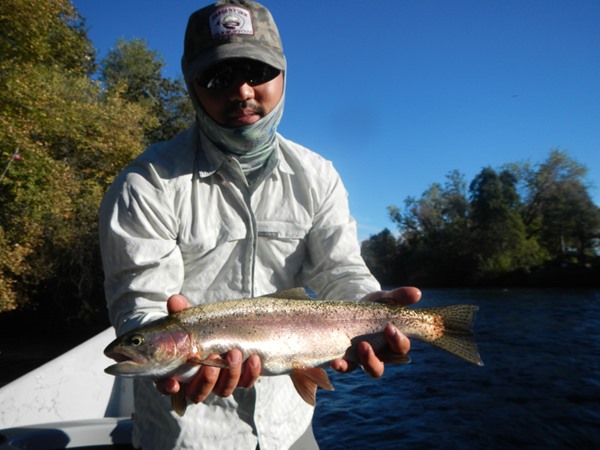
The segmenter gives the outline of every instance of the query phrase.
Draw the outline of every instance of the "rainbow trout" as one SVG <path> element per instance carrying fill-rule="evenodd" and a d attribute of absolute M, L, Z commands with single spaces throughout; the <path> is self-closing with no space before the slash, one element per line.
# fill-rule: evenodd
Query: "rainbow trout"
<path fill-rule="evenodd" d="M 172 375 L 184 383 L 203 365 L 227 368 L 223 359 L 207 359 L 212 354 L 222 355 L 232 348 L 239 348 L 244 359 L 256 353 L 262 361 L 262 376 L 289 374 L 297 391 L 308 404 L 315 405 L 316 387 L 333 390 L 323 366 L 340 356 L 356 362 L 356 344 L 362 341 L 369 342 L 380 359 L 386 362 L 405 363 L 409 358 L 388 352 L 383 331 L 387 324 L 392 323 L 404 334 L 441 348 L 473 364 L 483 365 L 471 332 L 476 306 L 460 305 L 436 308 L 409 309 L 380 302 L 324 301 L 311 299 L 301 287 L 264 297 L 219 302 L 191 307 L 140 327 L 118 338 L 108 345 L 103 353 L 118 362 L 104 370 L 111 375 L 157 379 Z M 173 407 L 181 416 L 185 410 L 185 398 L 173 399 Z"/>

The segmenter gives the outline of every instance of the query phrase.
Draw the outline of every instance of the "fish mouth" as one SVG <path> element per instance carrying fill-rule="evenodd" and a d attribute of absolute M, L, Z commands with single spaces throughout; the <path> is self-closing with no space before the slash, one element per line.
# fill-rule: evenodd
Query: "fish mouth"
<path fill-rule="evenodd" d="M 104 352 L 105 356 L 112 359 L 118 363 L 125 363 L 130 362 L 135 363 L 139 363 L 143 362 L 143 358 L 140 358 L 140 355 L 136 352 L 130 352 L 125 349 L 121 349 L 108 347 Z"/>
<path fill-rule="evenodd" d="M 110 353 L 112 354 L 107 354 L 105 355 L 119 363 L 133 361 L 135 360 L 132 357 L 125 355 L 121 353 Z"/>
<path fill-rule="evenodd" d="M 112 375 L 121 375 L 125 376 L 129 375 L 133 376 L 144 372 L 147 364 L 146 360 L 138 354 L 115 350 L 110 348 L 105 351 L 106 356 L 116 361 L 116 363 L 106 368 L 105 372 Z"/>
<path fill-rule="evenodd" d="M 116 363 L 106 368 L 105 372 L 112 375 L 121 375 L 125 376 L 130 375 L 132 376 L 144 372 L 146 361 L 138 355 L 134 353 L 130 355 L 126 352 L 119 351 L 109 347 L 104 352 L 107 357 L 113 359 Z"/>
<path fill-rule="evenodd" d="M 179 360 L 174 363 L 155 363 L 143 359 L 135 360 L 123 355 L 119 355 L 118 357 L 120 361 L 105 368 L 104 372 L 111 375 L 125 377 L 133 377 L 151 379 L 157 379 L 167 376 L 172 373 L 182 364 Z M 117 360 L 116 356 L 112 356 L 113 359 Z"/>
<path fill-rule="evenodd" d="M 105 373 L 112 375 L 129 376 L 137 376 L 145 372 L 145 367 L 141 364 L 131 360 L 127 360 L 112 365 L 104 369 Z"/>

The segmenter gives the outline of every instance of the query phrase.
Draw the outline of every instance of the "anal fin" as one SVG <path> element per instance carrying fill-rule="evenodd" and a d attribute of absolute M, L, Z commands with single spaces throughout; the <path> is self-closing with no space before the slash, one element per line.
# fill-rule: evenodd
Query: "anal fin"
<path fill-rule="evenodd" d="M 319 387 L 329 390 L 334 390 L 334 388 L 330 382 L 327 374 L 324 369 L 320 368 L 302 367 L 298 367 L 293 369 L 290 376 L 297 391 L 305 402 L 313 406 L 316 404 L 316 388 Z"/>

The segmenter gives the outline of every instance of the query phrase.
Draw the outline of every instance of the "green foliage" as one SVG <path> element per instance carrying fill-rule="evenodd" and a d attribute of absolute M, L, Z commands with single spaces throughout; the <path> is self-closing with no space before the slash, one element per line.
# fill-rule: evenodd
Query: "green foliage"
<path fill-rule="evenodd" d="M 162 77 L 163 61 L 140 40 L 120 41 L 100 64 L 99 82 L 91 78 L 96 69 L 95 52 L 85 32 L 85 23 L 68 0 L 3 0 L 0 4 L 0 212 L 0 311 L 29 308 L 53 312 L 55 318 L 91 320 L 98 311 L 103 317 L 104 303 L 96 226 L 99 201 L 114 176 L 150 142 L 169 138 L 190 124 L 194 114 L 182 81 Z M 564 152 L 553 151 L 547 160 L 536 166 L 525 163 L 507 165 L 499 172 L 486 167 L 467 188 L 463 175 L 453 170 L 444 184 L 433 184 L 419 199 L 407 198 L 403 209 L 392 206 L 389 213 L 401 232 L 398 239 L 387 229 L 362 244 L 366 260 L 381 280 L 388 283 L 413 282 L 422 285 L 494 282 L 513 275 L 533 274 L 541 268 L 563 275 L 565 266 L 594 270 L 598 264 L 598 244 L 600 236 L 600 212 L 590 199 L 584 179 L 585 167 L 570 159 Z"/>
<path fill-rule="evenodd" d="M 83 292 L 84 283 L 78 277 L 95 266 L 97 280 L 100 270 L 95 232 L 97 219 L 96 210 L 103 192 L 116 172 L 141 150 L 142 134 L 140 124 L 146 120 L 141 109 L 114 97 L 106 97 L 100 101 L 99 89 L 90 79 L 43 66 L 9 68 L 2 71 L 2 100 L 0 104 L 0 144 L 2 161 L 9 161 L 14 151 L 18 151 L 20 158 L 11 165 L 0 185 L 2 212 L 0 218 L 3 239 L 10 255 L 17 248 L 22 256 L 16 265 L 7 255 L 9 263 L 3 265 L 4 286 L 12 289 L 2 293 L 4 308 L 13 308 L 31 301 L 43 284 L 62 288 L 60 304 L 67 306 L 67 299 L 98 292 L 98 282 L 87 285 L 87 291 Z M 94 265 L 82 266 L 75 263 L 82 259 L 91 261 Z M 55 294 L 48 293 L 46 302 Z"/>
<path fill-rule="evenodd" d="M 101 63 L 100 78 L 108 92 L 121 91 L 123 98 L 147 109 L 148 113 L 156 117 L 156 126 L 146 129 L 146 142 L 150 143 L 169 139 L 190 125 L 194 118 L 194 110 L 181 79 L 171 80 L 161 75 L 164 62 L 158 53 L 149 49 L 146 42 L 141 39 L 134 39 L 130 41 L 120 39 L 114 48 L 109 52 Z"/>
<path fill-rule="evenodd" d="M 476 279 L 494 279 L 501 275 L 521 269 L 527 271 L 544 261 L 545 255 L 539 251 L 537 241 L 527 238 L 525 226 L 519 212 L 520 206 L 520 201 L 516 192 L 516 177 L 506 169 L 499 174 L 491 168 L 484 168 L 475 178 L 470 186 L 471 198 L 470 226 L 471 230 L 471 251 L 476 257 L 478 264 L 474 267 Z"/>
<path fill-rule="evenodd" d="M 452 283 L 454 279 L 462 279 L 469 276 L 473 264 L 472 257 L 463 245 L 469 234 L 468 219 L 469 205 L 466 195 L 464 175 L 457 171 L 452 171 L 448 175 L 444 185 L 434 183 L 418 200 L 411 197 L 405 200 L 404 212 L 394 206 L 389 207 L 390 217 L 403 231 L 400 241 L 400 252 L 403 270 L 416 284 L 423 285 L 431 278 L 447 285 Z"/>
<path fill-rule="evenodd" d="M 398 275 L 397 253 L 398 249 L 398 245 L 396 240 L 392 234 L 388 229 L 384 229 L 383 231 L 367 240 L 362 243 L 361 248 L 362 255 L 373 273 L 381 283 L 386 284 L 393 283 Z"/>
<path fill-rule="evenodd" d="M 523 181 L 527 187 L 527 205 L 524 211 L 524 219 L 530 234 L 536 237 L 545 248 L 557 259 L 567 260 L 570 254 L 576 253 L 581 264 L 594 255 L 593 248 L 595 240 L 599 238 L 599 210 L 589 196 L 588 187 L 584 181 L 587 170 L 584 166 L 569 158 L 565 152 L 553 150 L 545 162 L 533 168 L 526 166 L 521 170 Z"/>
<path fill-rule="evenodd" d="M 94 70 L 95 51 L 85 32 L 85 22 L 75 9 L 69 0 L 1 0 L 0 5 L 0 54 L 4 61 L 11 61 L 14 66 L 33 65 L 55 66 L 65 70 L 82 74 L 91 74 Z"/>
<path fill-rule="evenodd" d="M 529 163 L 506 164 L 499 172 L 486 166 L 471 182 L 467 194 L 463 175 L 456 171 L 450 173 L 445 184 L 434 183 L 419 199 L 406 198 L 403 210 L 395 206 L 389 206 L 389 215 L 400 231 L 399 238 L 393 238 L 387 230 L 362 243 L 363 253 L 370 268 L 388 284 L 411 283 L 421 285 L 528 284 L 593 283 L 600 266 L 598 247 L 600 235 L 600 210 L 591 200 L 584 179 L 587 170 L 562 151 L 552 150 L 545 162 L 534 166 Z M 382 270 L 382 266 L 396 271 L 395 275 Z"/>
<path fill-rule="evenodd" d="M 0 161 L 2 172 L 0 179 L 0 311 L 28 308 L 52 312 L 56 318 L 90 320 L 96 313 L 105 316 L 97 232 L 97 210 L 103 194 L 114 176 L 144 148 L 148 134 L 161 128 L 159 118 L 147 104 L 133 97 L 126 82 L 105 88 L 91 76 L 95 66 L 94 51 L 84 29 L 84 22 L 68 0 L 7 0 L 0 3 Z M 154 61 L 146 62 L 154 68 L 162 67 L 158 55 L 149 52 Z M 172 86 L 178 83 L 158 78 L 157 83 Z M 168 95 L 176 98 L 174 87 Z"/>

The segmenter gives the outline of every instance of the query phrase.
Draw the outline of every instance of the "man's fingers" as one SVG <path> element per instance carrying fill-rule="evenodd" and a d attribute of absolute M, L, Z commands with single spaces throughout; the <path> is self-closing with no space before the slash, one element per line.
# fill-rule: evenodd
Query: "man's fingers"
<path fill-rule="evenodd" d="M 388 324 L 384 330 L 384 334 L 386 338 L 388 344 L 393 351 L 401 355 L 406 355 L 410 350 L 410 340 L 403 334 L 398 331 L 392 324 Z"/>
<path fill-rule="evenodd" d="M 363 367 L 364 371 L 374 378 L 378 378 L 382 376 L 384 372 L 384 364 L 377 356 L 368 342 L 360 342 L 357 347 L 357 357 L 359 364 Z M 398 331 L 397 328 L 390 324 L 385 327 L 384 333 L 387 342 L 393 352 L 402 355 L 406 355 L 410 350 L 410 340 L 403 334 Z"/>
<path fill-rule="evenodd" d="M 421 299 L 422 293 L 418 288 L 414 287 L 401 287 L 390 291 L 389 291 L 383 295 L 383 298 L 390 298 L 394 300 L 396 304 L 404 305 L 408 305 L 413 304 L 417 302 Z"/>
<path fill-rule="evenodd" d="M 199 403 L 205 400 L 213 390 L 218 380 L 221 369 L 210 366 L 202 366 L 199 371 L 190 382 L 185 385 L 186 394 L 189 399 L 195 403 Z M 208 358 L 213 359 L 220 357 L 218 355 L 214 355 Z"/>
<path fill-rule="evenodd" d="M 158 391 L 165 395 L 170 395 L 178 393 L 181 387 L 179 383 L 175 379 L 171 378 L 165 378 L 163 379 L 157 380 L 155 384 Z"/>
<path fill-rule="evenodd" d="M 335 370 L 341 373 L 348 373 L 356 369 L 357 365 L 356 363 L 340 358 L 332 361 L 331 360 L 330 366 Z"/>
<path fill-rule="evenodd" d="M 242 370 L 242 374 L 238 383 L 238 387 L 247 388 L 251 388 L 254 384 L 260 375 L 262 367 L 259 355 L 251 355 L 246 361 L 243 365 Z"/>
<path fill-rule="evenodd" d="M 414 304 L 421 299 L 421 291 L 415 287 L 401 287 L 390 291 L 380 291 L 374 292 L 363 297 L 361 301 L 376 301 L 384 299 L 387 302 L 403 306 Z"/>
<path fill-rule="evenodd" d="M 175 294 L 170 297 L 167 301 L 167 309 L 169 314 L 177 312 L 187 308 L 191 306 L 191 305 L 184 296 L 179 294 Z"/>
<path fill-rule="evenodd" d="M 242 354 L 240 350 L 236 349 L 232 349 L 226 355 L 225 359 L 228 369 L 221 370 L 218 380 L 213 391 L 218 395 L 223 397 L 227 397 L 231 395 L 237 386 L 242 372 Z"/>
<path fill-rule="evenodd" d="M 359 363 L 363 368 L 370 376 L 374 378 L 378 378 L 382 376 L 384 372 L 384 366 L 383 362 L 378 359 L 373 350 L 371 346 L 368 342 L 360 342 L 357 347 L 357 355 Z"/>

